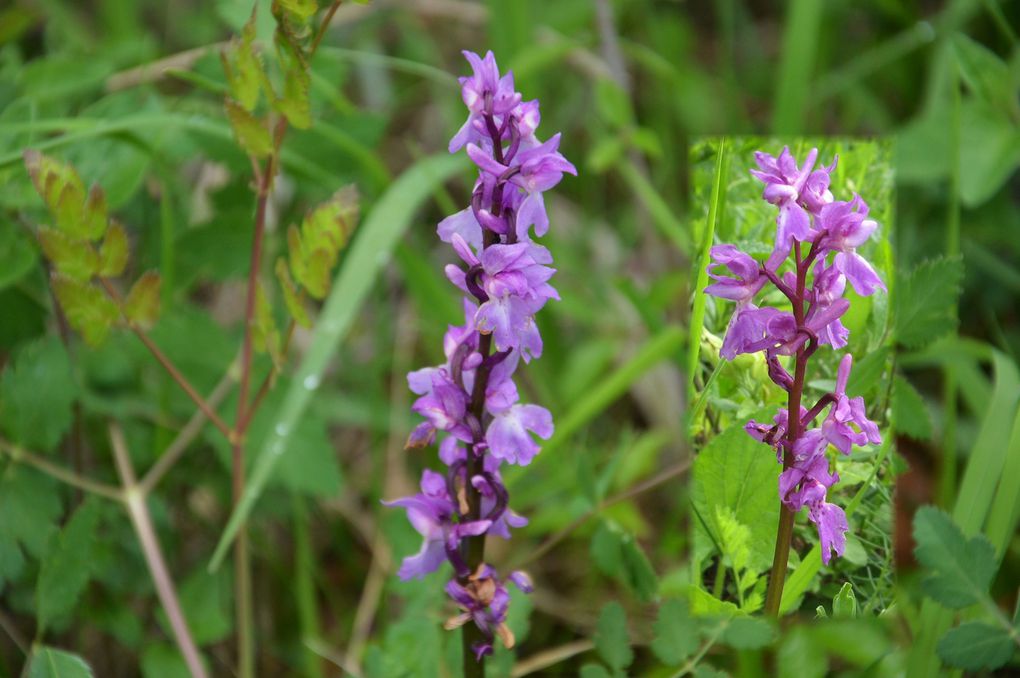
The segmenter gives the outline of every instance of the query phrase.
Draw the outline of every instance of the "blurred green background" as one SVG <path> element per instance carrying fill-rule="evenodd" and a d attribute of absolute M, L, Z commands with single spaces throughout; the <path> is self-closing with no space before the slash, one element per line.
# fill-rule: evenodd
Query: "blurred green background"
<path fill-rule="evenodd" d="M 526 398 L 552 409 L 558 431 L 532 466 L 508 477 L 514 510 L 532 519 L 508 544 L 493 539 L 490 554 L 498 565 L 525 564 L 539 586 L 533 597 L 514 599 L 511 615 L 523 666 L 572 674 L 596 656 L 591 639 L 605 601 L 622 601 L 639 651 L 632 671 L 653 670 L 651 599 L 680 595 L 691 578 L 685 341 L 699 241 L 692 224 L 690 145 L 699 136 L 729 134 L 889 136 L 896 183 L 893 269 L 908 272 L 927 257 L 964 256 L 958 339 L 953 328 L 955 284 L 943 287 L 945 336 L 937 344 L 902 346 L 898 365 L 914 388 L 912 431 L 897 438 L 896 557 L 904 575 L 912 568 L 908 520 L 914 506 L 934 500 L 951 507 L 962 468 L 983 426 L 999 425 L 1006 445 L 1017 401 L 1004 378 L 1020 351 L 1020 183 L 1018 3 L 992 0 L 721 2 L 611 0 L 381 0 L 341 6 L 312 65 L 312 129 L 290 131 L 271 211 L 266 263 L 285 250 L 284 228 L 344 184 L 358 184 L 365 223 L 387 220 L 400 244 L 373 254 L 382 265 L 330 364 L 252 517 L 259 675 L 336 675 L 342 670 L 380 676 L 457 674 L 458 639 L 444 631 L 443 575 L 403 585 L 393 575 L 396 563 L 420 544 L 402 514 L 378 503 L 413 490 L 420 468 L 438 466 L 434 453 L 401 450 L 412 424 L 405 371 L 440 361 L 442 332 L 459 315 L 455 290 L 441 274 L 452 254 L 435 239 L 435 223 L 467 203 L 473 179 L 465 160 L 450 180 L 422 160 L 443 151 L 465 116 L 455 77 L 468 70 L 458 50 L 494 51 L 525 97 L 542 100 L 541 137 L 563 132 L 562 152 L 580 169 L 547 196 L 553 225 L 544 241 L 555 257 L 561 302 L 548 305 L 539 319 L 547 350 L 521 374 Z M 247 21 L 250 1 L 14 0 L 0 8 L 0 360 L 4 368 L 3 404 L 36 385 L 46 413 L 30 443 L 49 460 L 105 482 L 117 481 L 105 433 L 110 417 L 122 422 L 136 466 L 150 468 L 194 409 L 133 336 L 119 332 L 98 350 L 73 339 L 65 350 L 33 229 L 46 215 L 24 171 L 20 153 L 32 146 L 74 163 L 85 180 L 102 184 L 133 245 L 133 274 L 158 267 L 163 276 L 163 315 L 152 336 L 205 394 L 219 384 L 239 345 L 253 210 L 250 164 L 233 142 L 221 105 L 225 86 L 217 49 Z M 127 518 L 116 505 L 101 503 L 95 534 L 75 562 L 89 582 L 38 640 L 85 656 L 98 675 L 168 676 L 182 669 Z M 189 619 L 215 675 L 228 674 L 233 663 L 232 569 L 205 570 L 230 509 L 229 449 L 210 427 L 157 487 L 149 502 Z M 4 456 L 0 468 L 0 529 L 0 675 L 17 675 L 35 631 L 36 583 L 47 540 L 81 501 L 80 493 Z M 292 382 L 282 376 L 259 415 L 248 451 L 255 456 Z M 1017 540 L 1010 535 L 996 593 L 1010 600 L 1020 568 Z M 260 41 L 271 39 L 269 3 L 260 2 Z M 722 653 L 715 663 L 732 672 L 746 660 Z M 490 664 L 498 676 L 516 657 L 504 651 Z M 308 349 L 309 335 L 297 333 L 296 353 Z"/>

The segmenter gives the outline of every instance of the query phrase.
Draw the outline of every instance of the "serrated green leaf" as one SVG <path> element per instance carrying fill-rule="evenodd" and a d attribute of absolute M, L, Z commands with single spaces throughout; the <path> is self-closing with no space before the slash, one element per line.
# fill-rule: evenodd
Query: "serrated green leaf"
<path fill-rule="evenodd" d="M 273 153 L 273 143 L 271 135 L 264 121 L 258 119 L 242 106 L 231 99 L 226 99 L 225 104 L 225 109 L 236 139 L 246 153 L 257 158 L 263 158 Z"/>
<path fill-rule="evenodd" d="M 309 93 L 310 87 L 309 65 L 300 48 L 285 30 L 279 28 L 275 35 L 275 42 L 278 59 L 283 75 L 284 88 L 282 95 L 273 102 L 274 108 L 285 116 L 290 124 L 299 129 L 306 129 L 311 126 L 310 99 Z"/>
<path fill-rule="evenodd" d="M 776 654 L 776 662 L 778 678 L 822 678 L 828 674 L 828 659 L 823 648 L 813 642 L 808 628 L 804 626 L 794 626 L 785 634 Z"/>
<path fill-rule="evenodd" d="M 776 636 L 775 628 L 767 620 L 762 618 L 741 616 L 731 620 L 722 634 L 721 642 L 735 649 L 742 650 L 760 649 L 769 645 L 773 642 Z"/>
<path fill-rule="evenodd" d="M 624 581 L 634 592 L 638 598 L 646 602 L 652 600 L 658 589 L 658 579 L 645 553 L 633 536 L 626 534 L 622 540 L 622 548 Z"/>
<path fill-rule="evenodd" d="M 70 326 L 78 332 L 89 345 L 98 346 L 104 341 L 110 329 L 119 317 L 118 308 L 103 292 L 91 284 L 85 283 L 57 274 L 52 274 L 51 279 L 55 294 Z"/>
<path fill-rule="evenodd" d="M 88 281 L 100 269 L 100 257 L 88 242 L 72 238 L 62 231 L 41 227 L 38 231 L 37 236 L 41 247 L 46 257 L 60 274 L 79 281 Z"/>
<path fill-rule="evenodd" d="M 97 500 L 89 498 L 77 509 L 62 530 L 51 538 L 47 552 L 42 561 L 36 592 L 37 610 L 37 621 L 41 630 L 71 612 L 92 576 L 93 560 L 92 553 L 96 540 L 96 533 L 100 516 L 100 507 Z"/>
<path fill-rule="evenodd" d="M 960 294 L 964 270 L 961 257 L 935 259 L 923 263 L 907 274 L 902 274 L 896 285 L 893 314 L 894 335 L 897 342 L 910 348 L 920 348 L 951 331 L 958 325 L 954 310 Z"/>
<path fill-rule="evenodd" d="M 302 23 L 307 23 L 310 18 L 314 16 L 318 9 L 316 0 L 274 0 L 274 11 L 278 13 L 281 9 L 290 20 Z"/>
<path fill-rule="evenodd" d="M 116 222 L 111 224 L 107 230 L 99 252 L 98 276 L 107 277 L 119 276 L 125 269 L 128 259 L 128 242 L 126 232 L 122 225 Z"/>
<path fill-rule="evenodd" d="M 600 522 L 590 542 L 590 553 L 595 564 L 606 576 L 617 577 L 621 574 L 623 565 L 622 554 L 619 535 L 605 522 Z"/>
<path fill-rule="evenodd" d="M 40 646 L 33 649 L 27 673 L 28 678 L 92 678 L 94 674 L 89 666 L 80 656 L 50 647 Z"/>
<path fill-rule="evenodd" d="M 283 295 L 284 302 L 292 319 L 299 325 L 306 328 L 311 326 L 311 320 L 305 307 L 299 291 L 291 277 L 285 260 L 281 257 L 277 261 L 275 270 Z"/>
<path fill-rule="evenodd" d="M 959 528 L 945 512 L 930 506 L 919 508 L 914 518 L 913 533 L 916 544 L 914 554 L 927 571 L 921 585 L 925 593 L 943 605 L 953 609 L 960 609 L 977 603 L 988 596 L 987 591 L 996 570 L 995 550 L 992 544 L 982 535 L 967 539 Z"/>
<path fill-rule="evenodd" d="M 582 666 L 579 674 L 581 678 L 612 678 L 612 676 L 606 668 L 600 664 L 593 664 L 589 663 Z"/>
<path fill-rule="evenodd" d="M 252 337 L 255 350 L 259 352 L 265 352 L 269 354 L 278 369 L 282 364 L 281 345 L 281 336 L 272 313 L 272 310 L 261 283 L 256 286 L 255 312 Z"/>
<path fill-rule="evenodd" d="M 23 153 L 24 162 L 38 193 L 43 199 L 50 211 L 58 228 L 74 238 L 95 239 L 102 235 L 102 231 L 95 232 L 96 224 L 84 218 L 86 194 L 84 184 L 73 167 L 33 150 L 28 150 Z"/>
<path fill-rule="evenodd" d="M 893 392 L 891 401 L 894 424 L 897 432 L 918 440 L 929 440 L 932 435 L 932 422 L 928 411 L 923 399 L 920 394 L 906 378 L 897 375 L 894 380 Z"/>
<path fill-rule="evenodd" d="M 56 529 L 56 524 L 61 512 L 61 504 L 57 489 L 52 481 L 38 472 L 20 465 L 10 465 L 0 481 L 0 515 L 5 516 L 0 522 L 0 540 L 16 548 L 22 548 L 34 557 L 42 557 L 50 536 Z"/>
<path fill-rule="evenodd" d="M 834 596 L 832 604 L 833 618 L 857 618 L 857 603 L 853 588 L 850 582 L 845 582 L 838 593 Z"/>
<path fill-rule="evenodd" d="M 665 602 L 660 606 L 656 621 L 653 625 L 654 637 L 651 647 L 656 656 L 666 664 L 677 665 L 689 657 L 698 648 L 698 625 L 691 616 L 687 601 L 682 599 L 673 599 Z"/>
<path fill-rule="evenodd" d="M 229 46 L 220 54 L 232 97 L 247 111 L 252 112 L 258 104 L 261 83 L 265 80 L 264 67 L 261 58 L 254 45 L 256 33 L 256 14 L 253 10 L 251 17 L 245 25 L 239 38 L 235 37 Z"/>
<path fill-rule="evenodd" d="M 102 188 L 93 184 L 85 201 L 82 217 L 83 221 L 82 228 L 88 238 L 94 240 L 102 236 L 106 231 L 108 223 L 108 212 L 106 196 Z"/>
<path fill-rule="evenodd" d="M 0 377 L 0 429 L 15 442 L 37 451 L 48 452 L 53 450 L 70 427 L 73 419 L 72 407 L 77 391 L 67 351 L 59 338 L 52 336 L 37 340 L 20 351 Z"/>
<path fill-rule="evenodd" d="M 602 658 L 612 669 L 621 670 L 629 666 L 633 659 L 633 653 L 630 644 L 625 612 L 620 604 L 614 601 L 605 605 L 602 610 L 597 625 L 594 640 L 597 651 Z"/>
<path fill-rule="evenodd" d="M 937 652 L 942 661 L 950 666 L 970 671 L 987 670 L 994 670 L 1006 664 L 1016 651 L 1017 646 L 1006 629 L 977 621 L 967 621 L 948 631 L 940 640 L 937 647 Z"/>
<path fill-rule="evenodd" d="M 125 317 L 133 324 L 145 329 L 151 328 L 156 322 L 159 316 L 160 308 L 160 299 L 161 277 L 154 271 L 147 271 L 135 282 L 125 300 L 123 308 Z"/>
<path fill-rule="evenodd" d="M 288 245 L 290 249 L 291 271 L 294 277 L 314 299 L 323 299 L 328 291 L 332 270 L 338 260 L 340 250 L 344 248 L 357 221 L 359 206 L 357 192 L 352 185 L 339 190 L 328 200 L 307 213 L 299 230 L 293 226 L 288 230 Z"/>

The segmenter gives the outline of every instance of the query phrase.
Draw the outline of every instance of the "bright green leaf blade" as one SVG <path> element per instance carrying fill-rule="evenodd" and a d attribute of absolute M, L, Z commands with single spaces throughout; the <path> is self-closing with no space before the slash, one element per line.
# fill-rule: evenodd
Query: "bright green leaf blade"
<path fill-rule="evenodd" d="M 125 315 L 130 322 L 144 329 L 149 329 L 155 324 L 159 316 L 160 308 L 160 295 L 161 279 L 158 273 L 154 271 L 147 271 L 134 284 L 125 300 L 123 310 Z"/>
<path fill-rule="evenodd" d="M 399 177 L 381 198 L 359 229 L 313 332 L 308 349 L 281 406 L 272 432 L 259 452 L 246 488 L 221 537 L 210 565 L 211 569 L 218 567 L 241 526 L 246 520 L 265 486 L 278 459 L 286 453 L 291 434 L 305 411 L 332 354 L 344 337 L 391 251 L 405 230 L 409 227 L 418 208 L 431 194 L 435 187 L 464 168 L 465 162 L 462 157 L 443 154 L 422 159 Z"/>
<path fill-rule="evenodd" d="M 225 109 L 236 139 L 246 153 L 257 158 L 267 157 L 273 151 L 273 143 L 271 135 L 264 121 L 260 120 L 231 99 L 227 99 L 225 103 Z"/>
<path fill-rule="evenodd" d="M 37 236 L 41 247 L 46 257 L 60 274 L 69 278 L 80 281 L 88 281 L 95 275 L 100 268 L 100 258 L 89 243 L 69 236 L 63 231 L 41 227 L 38 231 Z"/>
<path fill-rule="evenodd" d="M 857 600 L 852 586 L 850 582 L 845 582 L 838 593 L 833 598 L 832 609 L 834 618 L 856 618 L 857 614 Z"/>
<path fill-rule="evenodd" d="M 119 313 L 117 306 L 101 291 L 94 286 L 54 273 L 51 277 L 54 292 L 71 327 L 77 331 L 90 346 L 98 346 L 104 341 L 110 329 L 117 320 Z"/>
<path fill-rule="evenodd" d="M 113 277 L 118 276 L 123 272 L 128 260 L 128 244 L 127 235 L 123 226 L 117 223 L 112 223 L 107 231 L 99 252 L 99 258 L 98 275 L 105 277 Z"/>

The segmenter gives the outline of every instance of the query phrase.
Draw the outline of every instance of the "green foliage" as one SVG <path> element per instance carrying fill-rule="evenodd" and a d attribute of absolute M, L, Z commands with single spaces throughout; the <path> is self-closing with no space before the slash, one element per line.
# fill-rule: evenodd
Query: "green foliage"
<path fill-rule="evenodd" d="M 644 552 L 631 535 L 622 530 L 619 526 L 611 522 L 606 521 L 601 523 L 592 539 L 590 548 L 593 561 L 602 572 L 621 581 L 641 599 L 647 601 L 652 599 L 658 589 L 658 581 L 654 571 Z"/>
<path fill-rule="evenodd" d="M 254 11 L 242 30 L 241 35 L 232 38 L 230 45 L 221 52 L 221 59 L 232 97 L 245 111 L 252 112 L 258 103 L 261 86 L 265 78 L 264 68 L 261 57 L 254 44 L 256 33 L 256 15 Z"/>
<path fill-rule="evenodd" d="M 892 408 L 895 425 L 897 431 L 919 440 L 929 440 L 932 435 L 932 424 L 930 415 L 921 395 L 911 383 L 901 376 L 897 376 L 894 381 L 892 400 Z"/>
<path fill-rule="evenodd" d="M 1013 638 L 1017 632 L 981 622 L 969 621 L 951 629 L 939 641 L 937 649 L 940 659 L 950 666 L 971 671 L 996 669 L 1006 664 L 1017 650 L 1017 645 Z"/>
<path fill-rule="evenodd" d="M 652 644 L 652 650 L 661 661 L 671 665 L 676 665 L 688 658 L 697 649 L 698 635 L 698 625 L 690 615 L 687 600 L 679 599 L 666 600 L 660 607 L 653 629 L 655 635 Z"/>
<path fill-rule="evenodd" d="M 600 614 L 594 638 L 595 645 L 599 655 L 614 673 L 620 673 L 633 662 L 634 655 L 630 645 L 626 615 L 619 603 L 611 602 L 604 606 Z"/>
<path fill-rule="evenodd" d="M 62 530 L 52 536 L 42 561 L 36 592 L 37 605 L 36 616 L 41 631 L 69 614 L 74 608 L 91 577 L 94 564 L 93 555 L 97 540 L 97 531 L 100 519 L 100 507 L 97 499 L 90 499 L 81 505 L 73 514 Z"/>
<path fill-rule="evenodd" d="M 35 471 L 16 466 L 8 466 L 0 479 L 0 512 L 5 518 L 0 524 L 0 579 L 10 580 L 20 576 L 25 564 L 25 554 L 40 558 L 45 554 L 50 535 L 54 532 L 56 522 L 61 512 L 61 501 L 52 481 Z"/>
<path fill-rule="evenodd" d="M 894 334 L 897 342 L 909 348 L 916 348 L 926 345 L 953 330 L 957 324 L 954 310 L 956 301 L 960 294 L 963 275 L 963 262 L 959 257 L 936 259 L 923 263 L 910 272 L 903 273 L 897 281 L 893 313 L 894 323 Z"/>
<path fill-rule="evenodd" d="M 20 350 L 12 364 L 0 376 L 0 429 L 15 442 L 37 451 L 50 452 L 56 447 L 72 423 L 72 407 L 77 391 L 67 351 L 57 337 L 47 337 L 36 341 Z"/>
<path fill-rule="evenodd" d="M 228 98 L 224 104 L 226 114 L 238 143 L 247 154 L 256 158 L 265 158 L 274 152 L 274 145 L 272 136 L 265 122 L 259 119 L 240 104 Z"/>
<path fill-rule="evenodd" d="M 833 618 L 856 618 L 858 615 L 857 601 L 851 584 L 846 581 L 832 601 L 832 608 Z"/>
<path fill-rule="evenodd" d="M 328 200 L 305 215 L 300 228 L 292 224 L 287 233 L 289 252 L 290 271 L 296 281 L 315 299 L 324 299 L 328 291 L 331 273 L 338 259 L 340 250 L 345 247 L 357 221 L 359 208 L 357 190 L 350 186 L 339 190 Z M 285 289 L 291 287 L 290 278 L 280 278 Z"/>
<path fill-rule="evenodd" d="M 760 649 L 768 646 L 776 639 L 776 632 L 773 626 L 768 620 L 761 618 L 740 616 L 733 619 L 728 623 L 721 637 L 722 642 L 735 649 L 742 650 Z"/>
<path fill-rule="evenodd" d="M 125 316 L 130 323 L 144 329 L 150 329 L 155 323 L 158 318 L 160 309 L 160 295 L 161 279 L 158 273 L 154 271 L 147 271 L 134 283 L 125 300 L 123 310 Z"/>
<path fill-rule="evenodd" d="M 967 539 L 947 514 L 933 507 L 923 507 L 915 514 L 913 535 L 916 543 L 915 554 L 927 572 L 922 584 L 925 593 L 947 607 L 958 609 L 976 604 L 986 597 L 988 588 L 996 569 L 995 549 L 983 534 Z"/>
<path fill-rule="evenodd" d="M 729 531 L 746 529 L 748 534 L 743 541 L 749 552 L 741 556 L 741 564 L 755 574 L 765 571 L 771 564 L 779 507 L 776 497 L 776 486 L 780 469 L 773 455 L 757 441 L 748 436 L 741 425 L 735 425 L 714 438 L 696 457 L 693 469 L 692 503 L 697 516 L 695 527 L 695 549 L 699 560 L 713 552 L 721 552 L 724 543 L 722 519 L 728 523 Z M 730 547 L 742 546 L 730 536 Z"/>
<path fill-rule="evenodd" d="M 94 187 L 86 194 L 82 180 L 71 166 L 33 150 L 24 152 L 25 164 L 37 191 L 48 207 L 58 228 L 70 238 L 77 240 L 97 240 L 105 232 L 107 221 L 105 196 L 99 187 Z"/>
<path fill-rule="evenodd" d="M 33 649 L 27 669 L 27 678 L 90 678 L 94 675 L 90 667 L 80 656 L 61 650 L 44 646 L 38 646 Z"/>

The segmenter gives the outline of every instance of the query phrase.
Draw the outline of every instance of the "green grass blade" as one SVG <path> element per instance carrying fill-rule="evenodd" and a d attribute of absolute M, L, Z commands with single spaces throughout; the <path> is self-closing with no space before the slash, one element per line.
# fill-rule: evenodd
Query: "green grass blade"
<path fill-rule="evenodd" d="M 464 169 L 464 157 L 443 154 L 426 158 L 405 171 L 382 196 L 358 231 L 314 329 L 309 347 L 295 375 L 268 436 L 254 463 L 246 488 L 221 537 L 210 564 L 210 570 L 218 567 L 241 526 L 245 523 L 269 479 L 277 460 L 286 454 L 291 434 L 304 413 L 333 353 L 350 328 L 378 273 L 388 259 L 395 245 L 411 223 L 418 208 L 430 196 L 436 185 Z"/>
<path fill-rule="evenodd" d="M 726 139 L 721 139 L 718 143 L 714 178 L 711 192 L 709 210 L 702 238 L 693 297 L 688 350 L 688 402 L 693 401 L 695 397 L 695 379 L 698 369 L 701 341 L 704 324 L 705 309 L 707 300 L 704 290 L 708 283 L 707 268 L 710 262 L 710 251 L 714 241 L 715 228 L 723 207 L 724 197 L 721 187 L 726 150 Z"/>
<path fill-rule="evenodd" d="M 655 225 L 677 248 L 682 253 L 689 253 L 692 246 L 689 234 L 682 228 L 680 219 L 647 178 L 643 176 L 629 160 L 624 160 L 619 163 L 617 169 L 632 191 L 648 210 Z"/>
<path fill-rule="evenodd" d="M 817 51 L 817 40 L 821 32 L 822 13 L 826 3 L 815 0 L 791 0 L 783 33 L 782 52 L 772 120 L 773 131 L 780 134 L 790 134 L 803 131 L 804 115 L 811 90 L 811 79 Z"/>
<path fill-rule="evenodd" d="M 991 506 L 986 533 L 995 548 L 1000 561 L 1011 538 L 1016 532 L 1017 520 L 1020 515 L 1020 408 L 1013 420 L 1012 432 L 1006 451 L 1006 460 L 1002 470 L 1000 482 Z"/>

